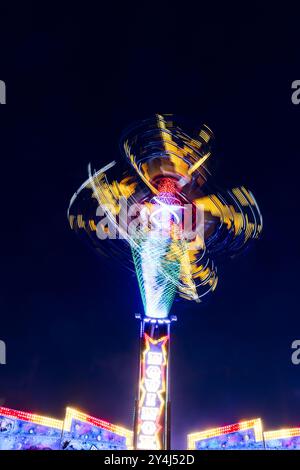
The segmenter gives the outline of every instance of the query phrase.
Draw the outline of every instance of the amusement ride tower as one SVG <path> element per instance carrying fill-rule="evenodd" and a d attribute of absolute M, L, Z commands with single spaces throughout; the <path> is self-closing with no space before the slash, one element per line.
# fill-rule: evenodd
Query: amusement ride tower
<path fill-rule="evenodd" d="M 140 316 L 140 349 L 139 380 L 136 402 L 134 432 L 134 449 L 170 449 L 170 387 L 169 358 L 171 322 L 176 319 L 171 310 L 175 295 L 198 302 L 216 287 L 218 279 L 216 261 L 221 256 L 234 256 L 260 234 L 262 227 L 262 218 L 253 194 L 243 186 L 224 191 L 217 187 L 208 168 L 211 153 L 212 131 L 205 125 L 196 136 L 190 137 L 178 126 L 171 115 L 156 115 L 152 118 L 141 122 L 126 131 L 121 140 L 121 149 L 129 164 L 127 172 L 113 174 L 117 167 L 114 161 L 94 173 L 89 166 L 89 176 L 72 198 L 69 206 L 68 217 L 72 229 L 89 237 L 94 247 L 100 252 L 106 243 L 105 252 L 110 249 L 124 258 L 124 250 L 131 256 L 125 259 L 135 270 L 145 311 Z"/>

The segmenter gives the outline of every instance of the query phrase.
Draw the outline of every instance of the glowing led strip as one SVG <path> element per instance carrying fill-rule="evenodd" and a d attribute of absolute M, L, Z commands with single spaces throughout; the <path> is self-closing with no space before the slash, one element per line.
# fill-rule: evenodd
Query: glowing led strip
<path fill-rule="evenodd" d="M 277 430 L 264 432 L 264 440 L 283 439 L 298 436 L 300 437 L 300 428 L 292 428 L 284 429 L 285 428 Z"/>
<path fill-rule="evenodd" d="M 263 440 L 262 423 L 260 418 L 257 419 L 249 420 L 226 426 L 203 431 L 196 433 L 188 434 L 188 449 L 196 449 L 196 441 L 203 440 L 219 436 L 249 429 L 254 428 L 255 440 L 258 442 Z"/>
<path fill-rule="evenodd" d="M 142 364 L 142 374 L 140 386 L 141 394 L 139 405 L 139 421 L 137 433 L 137 449 L 147 448 L 148 450 L 152 448 L 150 441 L 155 442 L 154 447 L 156 449 L 161 449 L 161 442 L 159 436 L 161 430 L 160 419 L 166 404 L 163 395 L 166 391 L 166 375 L 167 355 L 166 344 L 170 336 L 165 336 L 155 340 L 146 334 L 144 335 L 146 346 L 143 353 Z M 161 343 L 162 363 L 155 365 L 160 367 L 160 382 L 161 380 L 160 388 L 154 392 L 148 391 L 145 385 L 145 380 L 152 380 L 147 377 L 147 369 L 146 358 L 151 349 L 151 344 L 156 345 Z M 156 429 L 154 434 L 145 434 L 142 429 L 143 424 L 148 421 L 155 423 Z M 159 400 L 160 401 L 159 406 L 147 406 L 146 402 L 147 394 L 154 393 L 155 395 Z M 154 421 L 149 418 L 142 419 L 142 410 L 145 409 L 156 409 L 156 415 Z M 144 440 L 145 446 L 140 442 Z M 152 367 L 152 363 L 147 366 Z"/>
<path fill-rule="evenodd" d="M 61 430 L 63 427 L 63 421 L 48 417 L 38 415 L 26 412 L 11 409 L 3 407 L 0 407 L 0 416 L 4 416 L 21 420 L 28 422 L 31 422 L 35 424 L 56 428 Z"/>
<path fill-rule="evenodd" d="M 74 419 L 105 429 L 114 433 L 121 436 L 126 437 L 126 444 L 128 448 L 132 448 L 133 435 L 132 431 L 130 431 L 125 428 L 115 425 L 94 417 L 88 415 L 82 412 L 72 408 L 68 407 L 66 410 L 66 414 L 64 422 L 64 431 L 68 433 L 71 429 L 72 420 Z"/>
<path fill-rule="evenodd" d="M 204 156 L 197 161 L 193 166 L 189 168 L 188 173 L 190 175 L 196 170 L 210 157 L 211 153 L 209 152 L 207 152 Z"/>
<path fill-rule="evenodd" d="M 140 239 L 138 248 L 133 248 L 132 253 L 146 316 L 154 318 L 166 318 L 168 314 L 176 292 L 176 287 L 180 272 L 180 266 L 179 262 L 174 262 L 167 257 L 171 255 L 172 244 L 167 240 L 157 240 L 150 237 L 147 239 Z"/>

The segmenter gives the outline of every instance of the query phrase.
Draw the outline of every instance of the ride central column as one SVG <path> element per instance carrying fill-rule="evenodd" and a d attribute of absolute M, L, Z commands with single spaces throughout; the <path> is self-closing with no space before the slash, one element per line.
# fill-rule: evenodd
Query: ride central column
<path fill-rule="evenodd" d="M 169 384 L 169 362 L 170 340 L 170 322 L 176 318 L 156 319 L 141 317 L 140 344 L 140 356 L 138 390 L 138 396 L 136 401 L 134 435 L 134 449 L 161 450 L 170 449 L 170 407 Z"/>

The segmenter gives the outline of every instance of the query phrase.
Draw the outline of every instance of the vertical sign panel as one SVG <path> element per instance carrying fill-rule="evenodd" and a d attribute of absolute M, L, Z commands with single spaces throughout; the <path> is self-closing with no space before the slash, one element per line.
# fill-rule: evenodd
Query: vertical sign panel
<path fill-rule="evenodd" d="M 137 449 L 163 449 L 165 444 L 167 406 L 166 408 L 167 394 L 167 377 L 168 355 L 168 347 L 169 335 L 163 336 L 157 339 L 153 339 L 144 332 L 143 336 L 141 356 L 141 372 L 139 388 L 139 400 L 137 430 Z"/>

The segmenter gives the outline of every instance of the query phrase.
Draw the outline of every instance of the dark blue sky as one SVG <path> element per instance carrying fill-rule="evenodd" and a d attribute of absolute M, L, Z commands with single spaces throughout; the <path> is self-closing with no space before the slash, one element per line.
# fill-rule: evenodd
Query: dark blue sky
<path fill-rule="evenodd" d="M 184 447 L 186 432 L 259 416 L 263 418 L 266 428 L 300 425 L 300 368 L 291 364 L 291 342 L 300 338 L 298 306 L 299 222 L 299 138 L 300 108 L 291 103 L 291 82 L 300 78 L 299 33 L 295 14 L 285 18 L 280 11 L 268 11 L 252 3 L 251 9 L 232 12 L 208 9 L 199 3 L 197 10 L 178 9 L 170 2 L 157 9 L 153 3 L 128 12 L 125 6 L 107 11 L 86 6 L 40 10 L 26 3 L 13 13 L 2 9 L 0 78 L 7 83 L 7 105 L 0 107 L 1 164 L 1 241 L 0 338 L 7 343 L 7 366 L 0 366 L 0 405 L 61 417 L 66 405 L 74 405 L 96 416 L 128 426 L 132 424 L 138 347 L 138 324 L 133 315 L 141 306 L 136 279 L 113 260 L 100 259 L 72 233 L 67 223 L 66 212 L 70 197 L 85 178 L 87 165 L 90 161 L 97 167 L 119 157 L 118 142 L 122 129 L 133 121 L 156 113 L 173 112 L 208 124 L 216 134 L 215 164 L 218 180 L 224 188 L 244 184 L 254 191 L 264 217 L 263 237 L 248 253 L 219 267 L 219 286 L 204 306 L 178 300 L 172 311 L 179 317 L 172 338 L 172 410 L 173 446 Z"/>

